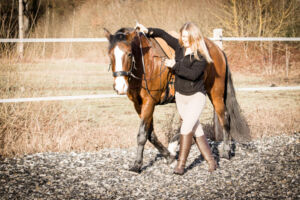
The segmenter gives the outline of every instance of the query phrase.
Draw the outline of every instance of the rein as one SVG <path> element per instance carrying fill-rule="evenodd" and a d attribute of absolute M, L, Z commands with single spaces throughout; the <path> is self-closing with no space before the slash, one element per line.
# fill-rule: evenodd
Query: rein
<path fill-rule="evenodd" d="M 147 81 L 146 76 L 146 72 L 145 68 L 144 59 L 142 48 L 142 42 L 140 36 L 140 34 L 138 34 L 138 36 L 140 43 L 140 48 L 142 60 L 143 72 L 144 74 L 145 88 L 147 92 L 151 97 L 154 101 L 155 99 L 151 94 L 150 90 L 149 90 Z"/>

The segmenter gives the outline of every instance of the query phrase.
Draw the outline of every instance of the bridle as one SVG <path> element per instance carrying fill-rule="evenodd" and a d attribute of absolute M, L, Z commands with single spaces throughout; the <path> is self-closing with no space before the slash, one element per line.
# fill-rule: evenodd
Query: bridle
<path fill-rule="evenodd" d="M 133 69 L 136 69 L 136 63 L 134 57 L 132 53 L 129 53 L 129 57 L 131 57 L 131 62 L 130 67 L 128 71 L 118 71 L 112 72 L 113 77 L 118 77 L 123 76 L 132 77 L 136 79 L 143 79 L 139 77 L 138 77 L 132 73 Z M 147 81 L 146 78 L 146 74 L 144 58 L 142 50 L 142 44 L 141 39 L 139 34 L 138 33 L 138 37 L 140 41 L 140 46 L 139 48 L 141 52 L 141 56 L 143 68 L 143 72 L 145 81 Z M 147 38 L 143 32 L 140 33 L 143 34 L 144 34 L 145 38 L 151 43 L 151 41 Z M 166 67 L 160 72 L 162 73 L 168 68 Z M 110 70 L 112 64 L 110 64 L 108 70 Z M 152 80 L 154 79 L 153 77 L 148 80 Z M 162 61 L 166 60 L 164 59 L 166 58 L 162 58 Z M 123 33 L 117 33 L 120 34 L 125 34 Z M 157 75 L 160 76 L 161 74 Z"/>
<path fill-rule="evenodd" d="M 134 76 L 132 72 L 133 68 L 135 68 L 135 61 L 134 57 L 130 52 L 130 56 L 128 57 L 131 57 L 131 62 L 130 66 L 129 71 L 117 71 L 113 72 L 113 77 L 125 76 L 129 77 Z"/>
<path fill-rule="evenodd" d="M 129 57 L 131 57 L 131 62 L 130 66 L 129 71 L 116 71 L 112 73 L 113 77 L 116 77 L 125 76 L 129 78 L 132 77 L 136 79 L 142 79 L 134 75 L 132 71 L 134 70 L 132 69 L 136 69 L 136 65 L 135 65 L 136 63 L 134 57 L 132 53 L 131 54 L 130 52 Z M 142 59 L 143 67 L 144 75 L 145 73 L 144 60 L 142 51 L 141 40 L 139 34 L 138 35 L 140 42 L 140 46 Z M 125 34 L 123 33 L 117 33 L 120 34 Z M 111 63 L 110 66 L 109 68 L 111 68 Z"/>
<path fill-rule="evenodd" d="M 133 55 L 130 52 L 131 62 L 131 63 L 129 71 L 117 71 L 113 72 L 113 77 L 125 76 L 129 78 L 132 77 L 136 79 L 142 80 L 142 78 L 135 76 L 132 71 L 134 69 L 136 69 L 136 63 Z M 151 94 L 150 90 L 149 90 L 146 76 L 146 72 L 144 59 L 142 47 L 142 42 L 140 36 L 140 34 L 138 34 L 139 41 L 140 45 L 141 57 L 143 69 L 144 79 L 143 79 L 145 82 L 145 88 L 149 95 L 155 100 L 155 99 Z M 161 76 L 161 75 L 167 68 L 166 66 L 164 70 L 161 70 L 160 74 L 157 76 Z M 142 33 L 149 42 L 151 43 L 144 33 L 142 31 Z M 151 78 L 148 80 L 152 80 L 155 78 Z M 164 60 L 163 57 L 162 60 Z"/>
<path fill-rule="evenodd" d="M 127 76 L 128 77 L 134 76 L 132 72 L 133 68 L 135 68 L 135 60 L 133 54 L 132 56 L 132 52 L 131 54 L 130 52 L 128 56 L 131 58 L 131 62 L 130 66 L 129 71 L 118 71 L 112 72 L 113 77 Z M 117 32 L 116 34 L 122 35 L 126 35 L 125 33 L 121 32 Z M 112 67 L 111 68 L 112 64 L 110 62 L 109 69 L 108 69 L 109 71 Z"/>

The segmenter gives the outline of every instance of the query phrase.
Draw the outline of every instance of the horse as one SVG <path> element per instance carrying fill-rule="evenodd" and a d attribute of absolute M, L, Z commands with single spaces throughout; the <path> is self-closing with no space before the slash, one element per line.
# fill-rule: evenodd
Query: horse
<path fill-rule="evenodd" d="M 107 38 L 109 42 L 108 52 L 111 62 L 111 66 L 113 73 L 114 81 L 113 88 L 119 95 L 127 94 L 128 98 L 134 103 L 134 107 L 141 120 L 137 137 L 138 148 L 137 149 L 137 156 L 133 166 L 128 170 L 136 172 L 140 172 L 142 166 L 144 146 L 148 139 L 170 163 L 174 158 L 158 139 L 153 130 L 153 115 L 155 106 L 175 101 L 168 89 L 168 84 L 172 77 L 170 70 L 164 65 L 163 59 L 160 55 L 157 49 L 158 47 L 156 43 L 152 42 L 147 38 L 134 30 L 129 28 L 122 28 L 113 35 L 107 30 L 105 29 Z"/>
<path fill-rule="evenodd" d="M 126 94 L 133 103 L 135 109 L 141 120 L 137 137 L 137 155 L 133 165 L 129 170 L 140 173 L 143 162 L 143 152 L 146 141 L 149 140 L 168 161 L 170 164 L 175 158 L 174 151 L 168 150 L 157 138 L 153 129 L 153 113 L 156 105 L 175 102 L 174 95 L 170 95 L 169 83 L 174 77 L 170 69 L 165 66 L 164 60 L 167 56 L 159 56 L 158 50 L 160 46 L 146 37 L 143 33 L 131 28 L 122 28 L 112 34 L 104 27 L 105 35 L 109 42 L 108 53 L 110 58 L 112 71 L 114 80 L 113 88 L 118 94 L 122 95 Z M 230 153 L 230 131 L 233 130 L 233 136 L 243 139 L 247 137 L 248 131 L 248 127 L 241 113 L 240 108 L 237 102 L 231 77 L 225 53 L 206 37 L 205 42 L 214 63 L 207 64 L 205 75 L 205 86 L 208 96 L 214 107 L 217 118 L 215 121 L 216 131 L 222 130 L 222 133 L 215 133 L 223 135 L 223 145 L 219 148 L 220 156 L 229 159 Z M 174 149 L 177 145 L 172 145 Z M 174 138 L 180 138 L 175 136 Z"/>

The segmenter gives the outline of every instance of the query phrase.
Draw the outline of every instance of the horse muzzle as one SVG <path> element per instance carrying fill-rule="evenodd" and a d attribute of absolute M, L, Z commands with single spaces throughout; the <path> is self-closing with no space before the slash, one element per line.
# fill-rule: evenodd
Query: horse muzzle
<path fill-rule="evenodd" d="M 123 76 L 119 77 L 116 77 L 114 83 L 114 87 L 113 85 L 115 92 L 116 90 L 117 94 L 122 95 L 127 94 L 128 88 L 128 84 Z"/>

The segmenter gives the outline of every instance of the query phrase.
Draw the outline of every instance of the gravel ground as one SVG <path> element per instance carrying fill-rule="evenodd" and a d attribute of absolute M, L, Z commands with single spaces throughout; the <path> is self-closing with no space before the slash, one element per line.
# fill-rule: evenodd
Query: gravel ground
<path fill-rule="evenodd" d="M 135 158 L 135 148 L 127 149 L 106 149 L 93 153 L 40 153 L 32 155 L 27 155 L 21 158 L 0 158 L 0 199 L 300 199 L 299 187 L 300 145 L 300 133 L 291 136 L 281 136 L 262 139 L 245 144 L 234 143 L 235 152 L 231 160 L 219 159 L 217 153 L 217 147 L 218 143 L 210 142 L 214 150 L 215 155 L 220 163 L 218 170 L 210 174 L 207 170 L 207 165 L 194 144 L 191 150 L 187 165 L 187 171 L 183 176 L 173 175 L 173 170 L 155 149 L 147 149 L 144 153 L 144 164 L 142 173 L 136 174 L 127 170 Z"/>

